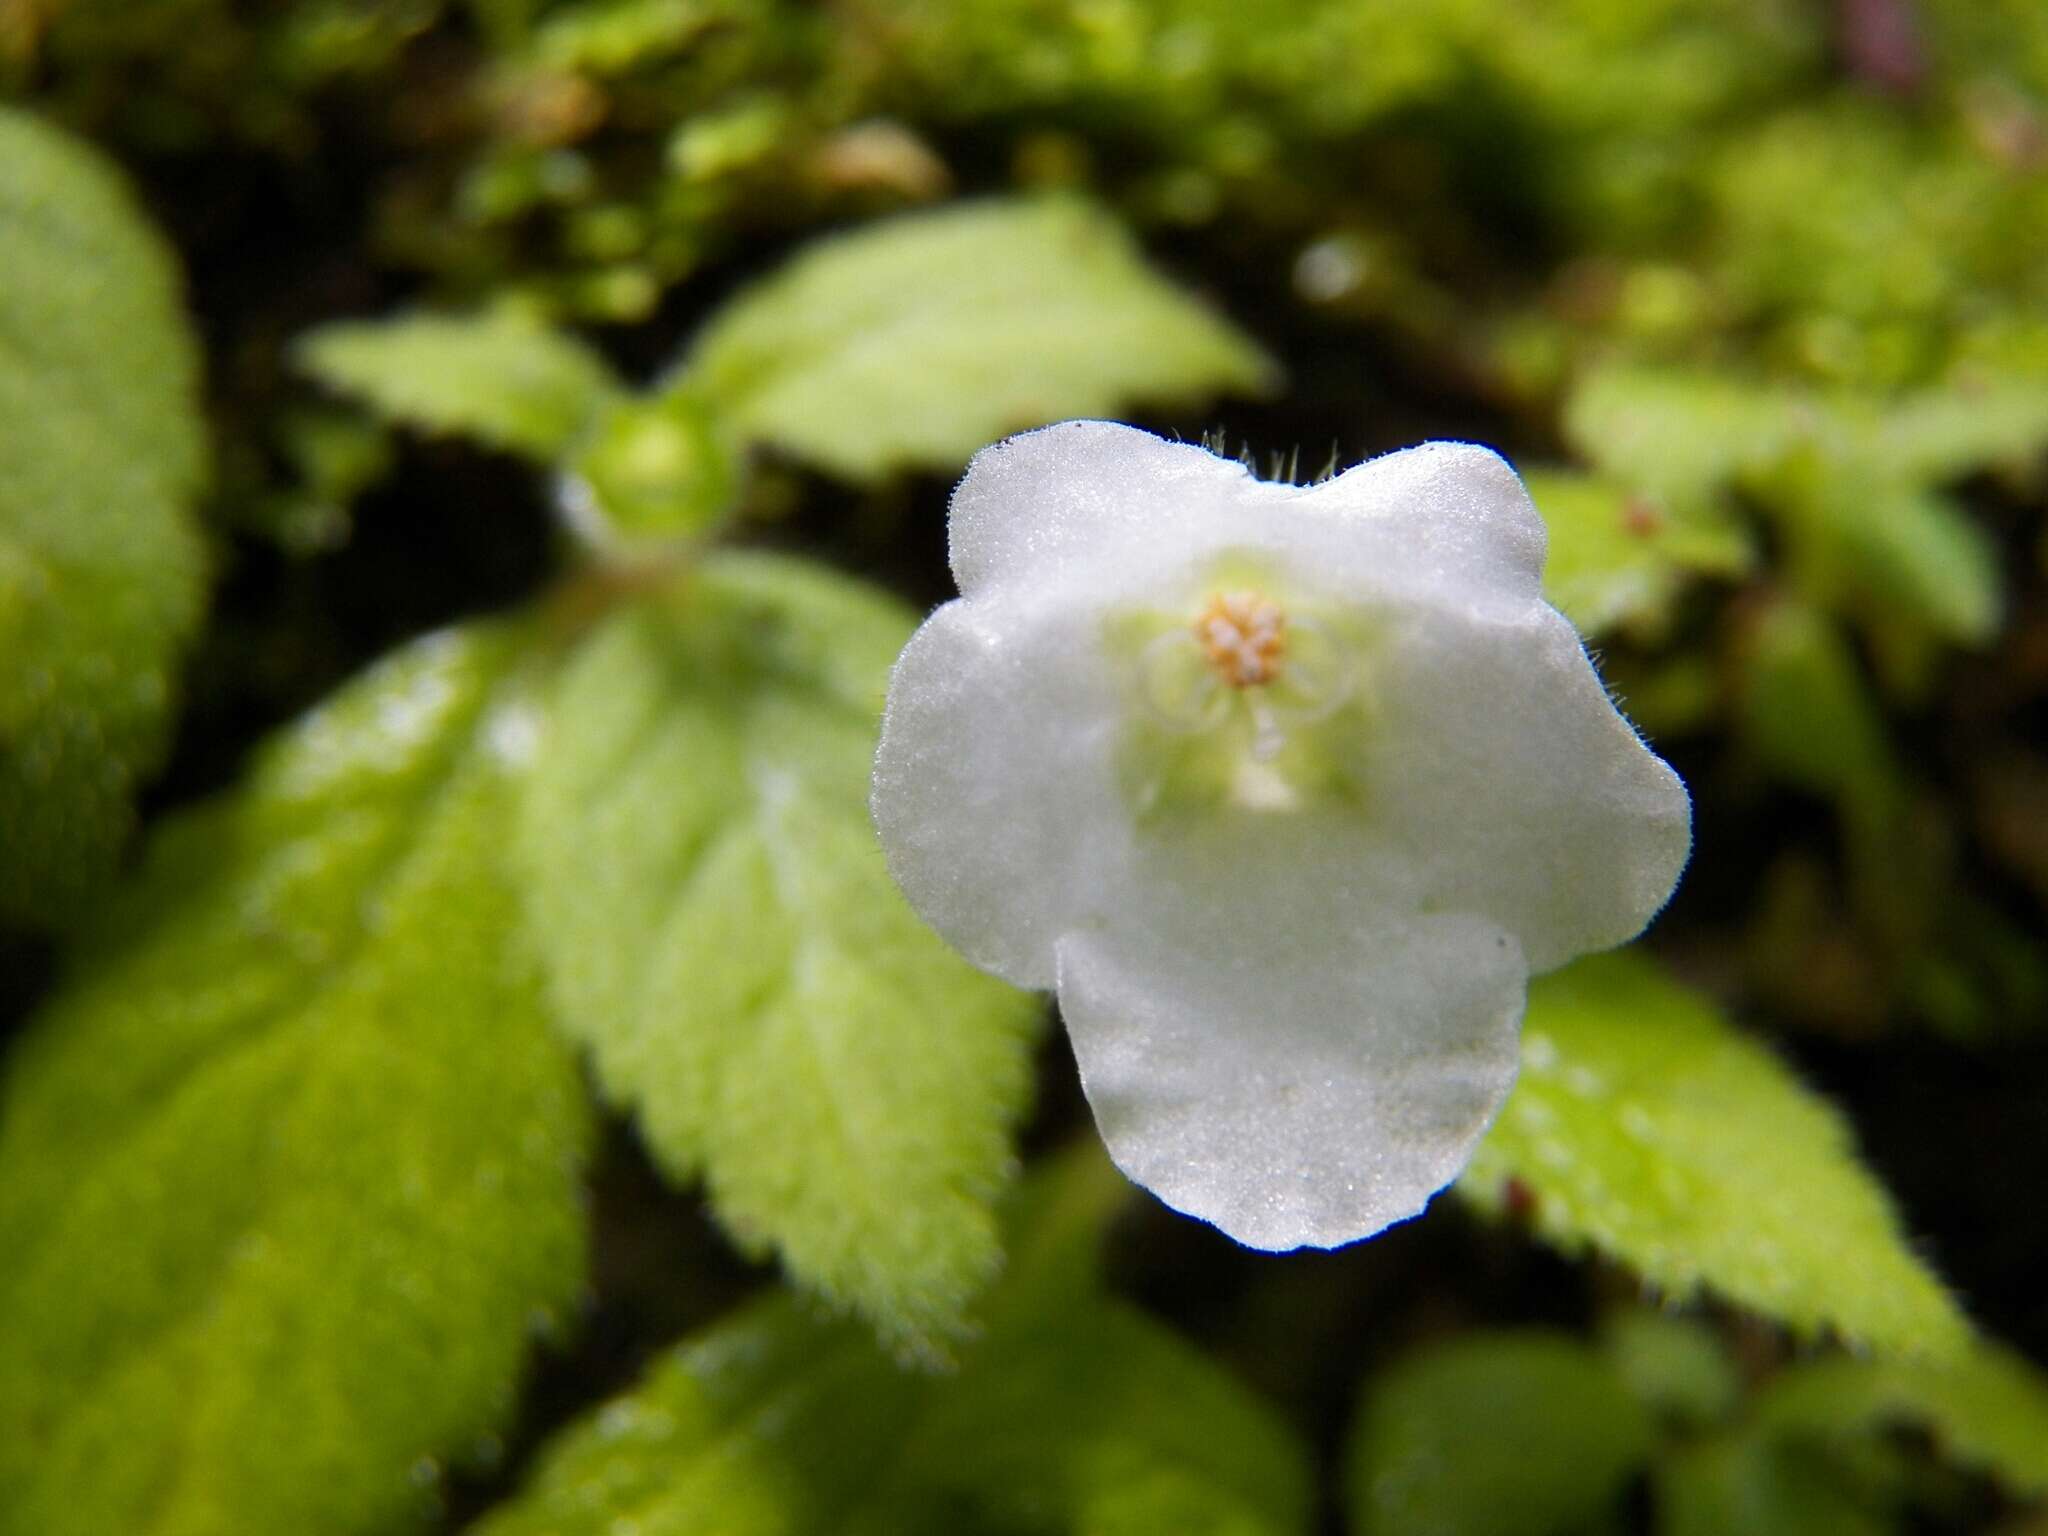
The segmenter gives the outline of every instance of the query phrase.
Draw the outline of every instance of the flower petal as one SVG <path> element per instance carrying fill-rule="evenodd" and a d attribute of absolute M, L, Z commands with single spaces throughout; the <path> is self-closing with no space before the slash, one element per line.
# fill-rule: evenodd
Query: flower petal
<path fill-rule="evenodd" d="M 1094 862 L 1127 836 L 1125 809 L 1106 784 L 1108 744 L 1096 739 L 1115 718 L 1115 701 L 1087 696 L 1115 685 L 1099 664 L 1063 665 L 1059 648 L 1036 645 L 1036 629 L 978 623 L 973 605 L 957 600 L 938 609 L 907 645 L 892 676 L 872 785 L 871 808 L 892 874 L 918 912 L 970 961 L 1022 987 L 1050 987 L 1054 979 L 1054 942 L 1089 886 Z"/>
<path fill-rule="evenodd" d="M 1649 749 L 1612 703 L 1570 623 L 1546 605 L 1531 603 L 1517 622 L 1484 621 L 1418 609 L 1404 616 L 1377 666 L 1375 728 L 1358 745 L 1368 814 L 1408 850 L 1420 874 L 1425 910 L 1480 913 L 1517 935 L 1533 972 L 1550 970 L 1576 955 L 1612 947 L 1637 935 L 1669 898 L 1690 853 L 1690 804 L 1680 777 Z"/>
<path fill-rule="evenodd" d="M 1088 571 L 1105 551 L 1138 543 L 1168 550 L 1212 543 L 1215 523 L 1266 489 L 1240 463 L 1118 423 L 1086 420 L 1064 422 L 1008 438 L 976 453 L 953 496 L 949 518 L 949 553 L 959 591 L 971 599 L 990 587 L 1026 579 L 1042 587 Z"/>
<path fill-rule="evenodd" d="M 1213 1224 L 1246 1246 L 1270 1250 L 1344 1245 L 1416 1215 L 1460 1171 L 1513 1085 L 1526 971 L 1513 937 L 1477 917 L 1436 916 L 1390 925 L 1328 952 L 1303 951 L 1295 935 L 1240 935 L 1241 943 L 1162 942 L 1153 930 L 1076 932 L 1060 942 L 1058 993 L 1088 1097 L 1111 1155 L 1125 1173 L 1174 1208 Z"/>
<path fill-rule="evenodd" d="M 1293 510 L 1321 516 L 1334 512 L 1343 517 L 1342 535 L 1355 539 L 1370 527 L 1372 551 L 1394 553 L 1411 581 L 1417 577 L 1445 589 L 1482 583 L 1502 596 L 1538 597 L 1547 543 L 1547 531 L 1519 476 L 1499 453 L 1480 445 L 1458 442 L 1431 442 L 1371 459 L 1298 494 Z"/>

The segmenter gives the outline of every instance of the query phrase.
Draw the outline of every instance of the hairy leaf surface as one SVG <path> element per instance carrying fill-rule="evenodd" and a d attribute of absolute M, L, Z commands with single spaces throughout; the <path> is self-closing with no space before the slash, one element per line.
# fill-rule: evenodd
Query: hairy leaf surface
<path fill-rule="evenodd" d="M 70 960 L 70 976 L 19 1045 L 0 1114 L 0 1531 L 45 1536 L 385 1533 L 427 1510 L 443 1458 L 464 1456 L 507 1419 L 531 1333 L 552 1325 L 581 1283 L 583 1241 L 578 1186 L 588 1113 L 571 1056 L 547 1027 L 539 975 L 517 947 L 517 898 L 496 864 L 508 819 L 507 636 L 447 633 L 404 650 L 270 744 L 239 793 L 170 825 L 152 844 L 147 866 Z"/>
<path fill-rule="evenodd" d="M 1667 1297 L 1683 1299 L 1706 1285 L 1805 1334 L 1831 1328 L 1849 1341 L 1905 1351 L 1949 1352 L 1961 1347 L 1968 1329 L 1947 1292 L 1910 1248 L 1887 1195 L 1858 1161 L 1844 1121 L 1761 1046 L 1738 1033 L 1701 997 L 1669 981 L 1648 959 L 1624 953 L 1586 959 L 1531 985 L 1518 1087 L 1457 1187 L 1484 1211 L 1533 1200 L 1533 1229 L 1569 1252 L 1594 1247 L 1630 1265 Z"/>
<path fill-rule="evenodd" d="M 1009 1130 L 1024 1101 L 1037 1002 L 967 966 L 915 917 L 890 880 L 866 810 L 867 785 L 886 674 L 912 623 L 896 602 L 815 567 L 772 557 L 727 555 L 707 561 L 678 589 L 615 613 L 583 641 L 560 675 L 518 837 L 533 930 L 547 957 L 560 1014 L 572 1038 L 590 1047 L 608 1096 L 634 1111 L 650 1150 L 675 1180 L 704 1177 L 715 1211 L 742 1246 L 776 1250 L 799 1281 L 870 1316 L 899 1346 L 934 1347 L 997 1263 L 994 1199 L 1010 1166 Z"/>

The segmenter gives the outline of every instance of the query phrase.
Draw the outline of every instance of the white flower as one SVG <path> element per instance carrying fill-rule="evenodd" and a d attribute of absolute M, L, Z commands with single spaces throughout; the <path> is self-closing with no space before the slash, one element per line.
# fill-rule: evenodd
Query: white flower
<path fill-rule="evenodd" d="M 1259 1249 L 1342 1245 L 1414 1215 L 1459 1172 L 1512 1086 L 1527 975 L 1632 938 L 1667 899 L 1689 854 L 1689 803 L 1682 783 L 1615 710 L 1570 624 L 1541 598 L 1545 530 L 1517 475 L 1489 449 L 1439 442 L 1384 456 L 1308 489 L 1256 481 L 1239 464 L 1117 424 L 1077 420 L 1008 439 L 977 455 L 951 502 L 951 563 L 963 596 L 937 610 L 907 645 L 892 677 L 872 806 L 893 874 L 919 912 L 971 961 L 1020 986 L 1056 989 L 1090 1103 L 1118 1166 L 1166 1202 Z"/>

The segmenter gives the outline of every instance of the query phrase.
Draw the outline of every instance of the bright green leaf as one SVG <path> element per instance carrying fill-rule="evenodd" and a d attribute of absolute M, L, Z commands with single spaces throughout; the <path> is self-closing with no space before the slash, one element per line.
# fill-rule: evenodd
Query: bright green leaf
<path fill-rule="evenodd" d="M 832 1300 L 858 1308 L 905 1348 L 935 1347 L 999 1259 L 992 1203 L 1010 1163 L 1009 1131 L 1025 1098 L 1036 1001 L 968 967 L 916 918 L 889 880 L 865 805 L 886 674 L 914 621 L 896 602 L 821 569 L 768 556 L 709 559 L 681 586 L 614 615 L 591 634 L 564 667 L 519 833 L 533 928 L 550 962 L 556 1000 L 570 1035 L 591 1048 L 607 1095 L 633 1111 L 658 1162 L 677 1181 L 704 1176 L 716 1212 L 743 1247 L 778 1250 L 793 1275 Z"/>
<path fill-rule="evenodd" d="M 46 921 L 69 912 L 109 870 L 132 822 L 131 791 L 162 753 L 176 660 L 200 616 L 205 557 L 190 511 L 205 478 L 205 439 L 198 408 L 198 353 L 181 312 L 180 282 L 170 254 L 141 217 L 124 186 L 95 153 L 24 114 L 0 107 L 0 651 L 0 914 Z"/>
<path fill-rule="evenodd" d="M 1981 1344 L 1953 1360 L 1830 1358 L 1790 1369 L 1771 1384 L 1757 1405 L 1758 1422 L 1776 1430 L 1830 1437 L 1900 1421 L 1930 1426 L 1948 1459 L 1986 1469 L 2022 1497 L 2048 1497 L 2048 1377 L 2013 1353 L 1989 1344 Z"/>
<path fill-rule="evenodd" d="M 1767 384 L 1707 372 L 1623 366 L 1594 369 L 1579 381 L 1566 405 L 1564 430 L 1576 452 L 1619 484 L 1681 515 L 1713 509 L 1727 487 L 1757 466 L 1772 463 L 1814 425 L 1813 412 Z"/>
<path fill-rule="evenodd" d="M 1466 1335 L 1406 1360 L 1373 1384 L 1348 1448 L 1348 1496 L 1351 1536 L 1549 1536 L 1598 1524 L 1648 1454 L 1651 1435 L 1647 1416 L 1612 1367 L 1588 1346 L 1563 1334 L 1532 1332 Z"/>
<path fill-rule="evenodd" d="M 903 1372 L 859 1328 L 817 1320 L 787 1297 L 754 1306 L 693 1339 L 655 1366 L 646 1381 L 555 1440 L 526 1489 L 476 1527 L 473 1536 L 687 1536 L 716 1529 L 723 1536 L 952 1536 L 963 1531 L 1264 1536 L 1304 1529 L 1308 1505 L 1304 1457 L 1272 1415 L 1212 1363 L 1135 1309 L 1101 1294 L 1078 1247 L 1091 1247 L 1106 1207 L 1126 1187 L 1091 1154 L 1087 1166 L 1058 1168 L 1051 1191 L 1042 1175 L 1012 1238 L 1023 1260 L 989 1296 L 985 1332 L 948 1375 Z"/>
<path fill-rule="evenodd" d="M 1532 470 L 1524 478 L 1547 527 L 1549 542 L 1544 581 L 1547 596 L 1589 638 L 1626 625 L 1654 625 L 1664 622 L 1687 577 L 1692 574 L 1737 575 L 1746 568 L 1750 553 L 1740 529 L 1716 511 L 1702 510 L 1675 515 L 1598 478 L 1561 471 Z"/>
<path fill-rule="evenodd" d="M 1731 1028 L 1704 998 L 1672 983 L 1645 957 L 1622 953 L 1586 959 L 1531 984 L 1519 1085 L 1457 1187 L 1483 1211 L 1502 1211 L 1513 1183 L 1533 1204 L 1534 1229 L 1569 1252 L 1592 1246 L 1628 1264 L 1665 1295 L 1682 1300 L 1706 1285 L 1805 1334 L 1830 1328 L 1851 1341 L 1905 1351 L 1954 1352 L 1968 1334 L 1951 1298 L 1908 1246 L 1888 1197 L 1858 1161 L 1841 1116 L 1806 1089 L 1768 1051 Z"/>
<path fill-rule="evenodd" d="M 1248 338 L 1155 274 L 1111 216 L 1077 200 L 988 201 L 897 219 L 813 247 L 723 311 L 697 340 L 684 375 L 727 409 L 747 433 L 849 478 L 868 479 L 900 466 L 957 470 L 974 451 L 1006 433 L 1062 419 L 1112 414 L 1130 402 L 1194 402 L 1223 391 L 1254 392 L 1271 386 L 1276 368 Z"/>
<path fill-rule="evenodd" d="M 456 633 L 422 641 L 352 686 L 270 745 L 241 792 L 166 829 L 14 1056 L 0 1115 L 0 1531 L 10 1536 L 219 1536 L 390 1532 L 428 1511 L 442 1459 L 465 1456 L 508 1418 L 530 1334 L 554 1326 L 582 1280 L 578 1179 L 588 1112 L 571 1055 L 548 1029 L 537 970 L 507 939 L 519 931 L 515 892 L 498 867 L 523 716 L 506 712 L 507 637 Z"/>
<path fill-rule="evenodd" d="M 581 342 L 516 309 L 501 308 L 468 315 L 413 313 L 385 320 L 334 322 L 301 336 L 295 349 L 300 366 L 333 390 L 360 400 L 385 419 L 429 433 L 469 436 L 493 446 L 549 461 L 561 454 L 601 407 L 623 392 L 606 362 Z"/>

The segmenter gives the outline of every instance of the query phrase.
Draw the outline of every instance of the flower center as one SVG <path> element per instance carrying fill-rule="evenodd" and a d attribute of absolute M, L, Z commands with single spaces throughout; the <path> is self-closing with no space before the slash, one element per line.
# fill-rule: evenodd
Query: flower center
<path fill-rule="evenodd" d="M 1293 811 L 1333 791 L 1343 778 L 1335 743 L 1316 728 L 1359 697 L 1361 657 L 1354 655 L 1361 624 L 1328 601 L 1287 590 L 1279 601 L 1252 570 L 1210 570 L 1207 581 L 1157 607 L 1130 614 L 1132 693 L 1140 711 L 1132 738 L 1133 793 L 1146 814 L 1166 804 L 1226 804 L 1237 810 L 1265 814 Z"/>
<path fill-rule="evenodd" d="M 1192 630 L 1207 662 L 1227 685 L 1241 690 L 1270 684 L 1278 676 L 1288 648 L 1288 622 L 1283 609 L 1258 592 L 1241 590 L 1215 592 L 1193 621 Z"/>

